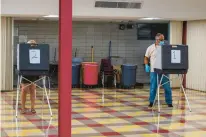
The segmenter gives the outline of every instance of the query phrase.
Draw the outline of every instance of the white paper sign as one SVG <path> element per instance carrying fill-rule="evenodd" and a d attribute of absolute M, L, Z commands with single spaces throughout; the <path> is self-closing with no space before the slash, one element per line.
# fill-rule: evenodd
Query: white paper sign
<path fill-rule="evenodd" d="M 40 64 L 40 50 L 36 49 L 31 49 L 30 51 L 29 49 L 29 53 L 30 63 L 33 64 Z"/>
<path fill-rule="evenodd" d="M 181 63 L 181 51 L 179 50 L 171 50 L 171 63 Z"/>

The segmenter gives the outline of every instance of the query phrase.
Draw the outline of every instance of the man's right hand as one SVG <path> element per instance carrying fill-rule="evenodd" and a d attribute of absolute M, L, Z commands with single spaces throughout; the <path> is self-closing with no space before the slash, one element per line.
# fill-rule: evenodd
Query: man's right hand
<path fill-rule="evenodd" d="M 149 73 L 150 71 L 150 67 L 147 63 L 145 66 L 145 71 Z"/>

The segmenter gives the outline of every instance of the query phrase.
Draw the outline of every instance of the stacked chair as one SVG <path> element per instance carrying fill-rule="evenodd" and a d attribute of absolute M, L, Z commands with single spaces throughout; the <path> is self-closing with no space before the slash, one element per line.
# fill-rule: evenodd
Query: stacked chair
<path fill-rule="evenodd" d="M 111 60 L 109 59 L 102 59 L 101 62 L 100 70 L 100 74 L 102 82 L 102 86 L 104 87 L 105 83 L 105 77 L 107 77 L 107 85 L 109 88 L 109 84 L 110 84 L 114 82 L 115 87 L 116 85 L 116 78 L 115 78 L 113 66 L 112 67 Z"/>

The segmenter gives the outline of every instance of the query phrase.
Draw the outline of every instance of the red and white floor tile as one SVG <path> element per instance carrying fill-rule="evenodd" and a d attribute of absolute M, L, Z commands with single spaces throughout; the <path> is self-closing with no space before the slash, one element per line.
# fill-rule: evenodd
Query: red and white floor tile
<path fill-rule="evenodd" d="M 179 91 L 177 90 L 173 90 L 173 95 L 174 109 L 168 108 L 164 102 L 164 95 L 162 90 L 161 95 L 161 112 L 159 115 L 156 110 L 157 106 L 153 111 L 147 107 L 148 103 L 149 89 L 143 89 L 119 90 L 113 89 L 88 89 L 90 90 L 73 89 L 72 94 L 72 137 L 103 137 L 107 136 L 116 137 L 187 137 L 206 137 L 206 93 L 197 91 L 186 90 L 192 108 L 192 112 L 189 112 L 188 107 L 184 98 L 183 94 L 181 94 L 181 99 L 179 102 L 179 108 L 176 107 L 178 101 Z M 46 103 L 42 103 L 42 91 L 37 91 L 36 108 L 37 113 L 35 114 L 28 113 L 23 115 L 20 113 L 17 120 L 15 116 L 15 109 L 16 92 L 1 92 L 1 137 L 21 137 L 25 136 L 34 137 L 40 137 L 44 136 L 53 137 L 58 137 L 58 91 L 52 91 L 50 99 L 53 113 L 54 114 L 53 118 L 50 117 L 48 108 Z M 28 99 L 27 104 L 27 108 L 31 107 Z"/>

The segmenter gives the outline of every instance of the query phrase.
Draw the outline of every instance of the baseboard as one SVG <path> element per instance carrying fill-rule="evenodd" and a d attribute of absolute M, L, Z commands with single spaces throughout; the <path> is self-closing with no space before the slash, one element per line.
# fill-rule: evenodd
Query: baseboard
<path fill-rule="evenodd" d="M 12 92 L 14 90 L 0 90 L 0 92 Z"/>
<path fill-rule="evenodd" d="M 173 89 L 180 89 L 180 87 L 170 87 Z"/>
<path fill-rule="evenodd" d="M 206 92 L 206 91 L 193 89 L 189 88 L 185 88 L 185 89 L 190 90 L 192 90 L 196 92 Z"/>

